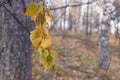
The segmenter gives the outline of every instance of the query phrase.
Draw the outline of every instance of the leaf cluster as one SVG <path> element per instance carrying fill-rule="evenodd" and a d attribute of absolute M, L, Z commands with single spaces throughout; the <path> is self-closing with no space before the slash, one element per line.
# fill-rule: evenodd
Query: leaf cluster
<path fill-rule="evenodd" d="M 51 49 L 52 45 L 52 41 L 50 35 L 49 37 L 48 31 L 46 27 L 47 25 L 53 21 L 53 16 L 50 10 L 44 7 L 44 6 L 43 2 L 39 2 L 41 3 L 36 4 L 38 3 L 32 3 L 27 10 L 24 15 L 27 16 L 31 17 L 31 19 L 35 22 L 35 26 L 36 26 L 34 30 L 32 31 L 31 31 L 30 35 L 30 39 L 34 49 L 36 51 L 40 54 L 40 58 L 42 62 L 43 66 L 44 64 L 45 70 L 46 70 L 50 69 L 55 62 L 56 61 L 57 53 L 57 52 Z"/>

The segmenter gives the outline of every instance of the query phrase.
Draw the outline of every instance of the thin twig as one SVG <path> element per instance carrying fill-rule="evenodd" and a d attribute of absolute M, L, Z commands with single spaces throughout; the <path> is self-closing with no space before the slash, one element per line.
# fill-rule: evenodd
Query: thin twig
<path fill-rule="evenodd" d="M 58 18 L 56 21 L 55 20 L 52 26 L 54 26 L 59 20 L 65 13 L 67 11 L 64 11 Z M 52 27 L 48 30 L 52 30 L 53 27 Z"/>
<path fill-rule="evenodd" d="M 10 0 L 5 0 L 2 2 L 0 2 L 0 7 L 1 7 L 6 4 L 10 2 Z"/>
<path fill-rule="evenodd" d="M 54 10 L 59 9 L 70 7 L 77 7 L 88 4 L 92 4 L 92 3 L 97 1 L 98 0 L 93 0 L 93 1 L 85 3 L 75 4 L 71 4 L 70 6 L 70 4 L 63 6 L 55 8 L 50 8 L 50 10 Z"/>
<path fill-rule="evenodd" d="M 30 36 L 30 32 L 29 31 L 19 20 L 10 10 L 5 7 L 5 4 L 9 3 L 10 0 L 6 0 L 1 3 L 0 1 L 1 4 L 0 5 L 1 8 L 3 6 L 8 13 L 18 22 L 22 27 L 23 25 L 23 27 L 29 34 Z M 54 10 L 59 9 L 70 7 L 76 7 L 84 5 L 93 3 L 94 2 L 98 0 L 93 0 L 95 1 L 84 3 L 76 4 L 72 5 L 68 5 L 55 8 L 51 8 L 50 10 Z"/>
<path fill-rule="evenodd" d="M 72 67 L 66 63 L 63 59 L 59 57 L 59 58 L 66 66 L 67 67 L 71 69 L 72 70 L 78 71 L 83 73 L 91 75 L 100 79 L 100 80 L 104 80 L 104 78 L 100 75 L 96 73 L 85 70 L 81 69 L 77 69 L 73 67 Z"/>

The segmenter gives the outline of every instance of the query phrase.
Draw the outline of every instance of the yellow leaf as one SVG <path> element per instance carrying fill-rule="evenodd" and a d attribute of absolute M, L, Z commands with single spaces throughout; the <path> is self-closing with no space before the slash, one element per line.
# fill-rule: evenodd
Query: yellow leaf
<path fill-rule="evenodd" d="M 43 29 L 43 35 L 48 35 L 48 31 L 46 27 L 41 28 Z"/>
<path fill-rule="evenodd" d="M 42 28 L 41 27 L 37 27 L 36 29 L 38 36 L 42 36 Z"/>
<path fill-rule="evenodd" d="M 24 15 L 27 16 L 29 16 L 33 19 L 31 20 L 35 20 L 36 17 L 39 13 L 39 8 L 37 4 L 33 3 L 32 3 L 25 13 Z"/>
<path fill-rule="evenodd" d="M 54 19 L 52 14 L 50 10 L 45 8 L 43 2 L 40 1 L 40 3 L 36 4 L 35 3 L 31 4 L 29 8 L 27 10 L 24 15 L 26 16 L 30 16 L 33 21 L 35 22 L 36 28 L 35 30 L 31 31 L 30 38 L 32 44 L 34 49 L 37 50 L 38 53 L 40 53 L 40 58 L 42 62 L 43 66 L 44 64 L 45 70 L 46 70 L 51 68 L 54 64 L 56 60 L 57 55 L 58 55 L 56 51 L 52 50 L 50 50 L 50 49 L 52 45 L 52 41 L 50 36 L 49 36 L 47 28 L 46 29 L 47 24 L 51 23 L 53 20 Z"/>
<path fill-rule="evenodd" d="M 42 52 L 43 48 L 41 47 L 38 48 L 38 53 L 41 54 L 42 54 Z"/>
<path fill-rule="evenodd" d="M 42 37 L 42 32 L 40 28 L 36 28 L 38 29 L 33 30 L 30 35 L 30 39 L 33 46 L 35 50 L 38 49 L 38 48 L 40 45 Z"/>
<path fill-rule="evenodd" d="M 47 35 L 47 37 L 46 35 L 44 39 L 42 39 L 41 46 L 42 47 L 46 49 L 48 49 L 52 46 L 52 42 L 51 37 Z"/>

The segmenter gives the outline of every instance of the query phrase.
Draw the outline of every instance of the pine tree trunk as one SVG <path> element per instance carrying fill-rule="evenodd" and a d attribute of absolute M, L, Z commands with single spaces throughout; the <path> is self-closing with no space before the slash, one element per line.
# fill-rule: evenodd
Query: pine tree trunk
<path fill-rule="evenodd" d="M 113 11 L 114 6 L 112 5 L 113 1 L 114 0 L 104 0 L 103 13 L 103 17 L 100 28 L 99 29 L 99 35 L 100 33 L 99 40 L 99 52 L 100 50 L 99 55 L 100 53 L 99 60 L 99 64 L 100 68 L 104 70 L 108 70 L 111 60 L 111 53 L 109 47 L 109 43 L 110 29 L 110 23 L 111 17 L 109 13 Z"/>
<path fill-rule="evenodd" d="M 1 7 L 0 10 L 0 80 L 32 80 L 31 71 L 31 51 L 32 53 L 31 49 L 30 45 L 31 45 L 29 40 L 29 36 L 28 34 L 21 25 L 17 23 L 14 19 L 5 9 L 6 8 Z M 23 8 L 21 8 L 17 6 L 15 7 L 13 7 L 17 9 L 16 12 L 18 14 L 16 14 L 18 18 L 19 19 L 21 20 L 23 24 L 28 20 L 29 21 L 29 20 L 24 18 L 23 13 L 21 15 L 22 9 Z M 13 12 L 11 8 L 7 5 L 7 9 L 8 7 L 10 11 Z M 21 5 L 18 1 L 14 1 L 19 3 L 16 3 L 16 5 L 20 4 Z M 29 26 L 25 26 L 29 28 L 31 27 Z M 13 6 L 15 6 L 14 4 Z M 20 8 L 21 10 L 19 10 Z M 31 23 L 27 23 L 29 24 Z"/>

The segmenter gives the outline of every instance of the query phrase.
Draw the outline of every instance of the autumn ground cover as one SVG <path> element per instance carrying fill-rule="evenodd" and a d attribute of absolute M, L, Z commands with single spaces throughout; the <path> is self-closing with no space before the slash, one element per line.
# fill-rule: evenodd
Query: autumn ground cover
<path fill-rule="evenodd" d="M 59 54 L 57 60 L 56 64 L 49 71 L 45 71 L 44 68 L 41 63 L 40 56 L 38 53 L 33 54 L 33 58 L 32 62 L 33 68 L 32 67 L 33 80 L 99 80 L 99 74 L 97 73 L 98 65 L 98 55 L 99 57 L 98 50 L 98 37 L 97 33 L 93 33 L 90 37 L 86 38 L 86 34 L 85 36 L 82 32 L 72 32 L 70 31 L 64 32 L 64 34 L 59 31 L 51 31 L 50 34 L 52 38 L 53 43 L 53 47 L 52 48 L 56 50 L 58 53 Z M 105 80 L 120 80 L 120 53 L 118 45 L 118 39 L 117 41 L 113 35 L 110 38 L 110 48 L 112 52 L 111 55 L 112 55 L 110 67 L 105 76 L 104 77 Z"/>

